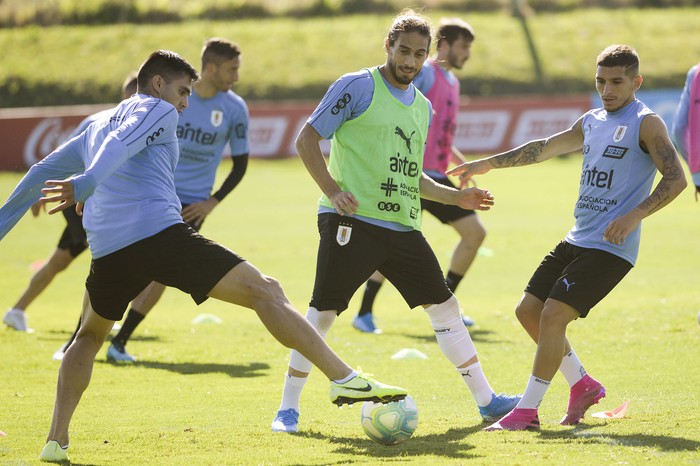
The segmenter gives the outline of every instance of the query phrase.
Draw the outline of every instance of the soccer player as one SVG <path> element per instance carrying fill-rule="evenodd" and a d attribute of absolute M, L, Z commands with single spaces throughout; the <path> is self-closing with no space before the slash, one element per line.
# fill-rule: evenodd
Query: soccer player
<path fill-rule="evenodd" d="M 462 162 L 466 161 L 463 155 L 453 144 L 460 101 L 460 87 L 459 82 L 452 69 L 461 69 L 470 56 L 475 34 L 471 25 L 459 18 L 443 18 L 440 22 L 436 36 L 436 55 L 426 61 L 412 83 L 430 100 L 434 111 L 432 123 L 429 130 L 423 163 L 423 170 L 425 174 L 440 184 L 456 188 L 445 174 L 449 164 L 454 159 Z M 449 289 L 454 293 L 473 261 L 486 235 L 486 229 L 474 211 L 421 198 L 421 208 L 428 211 L 444 224 L 452 226 L 461 237 L 453 252 L 449 268 L 445 278 Z M 381 333 L 374 323 L 372 310 L 375 298 L 384 279 L 380 272 L 375 272 L 367 282 L 358 315 L 353 319 L 353 327 L 366 333 Z M 461 315 L 465 326 L 473 326 L 474 322 L 471 318 Z"/>
<path fill-rule="evenodd" d="M 245 101 L 231 90 L 231 86 L 238 80 L 241 63 L 241 50 L 237 44 L 222 38 L 211 38 L 206 41 L 201 52 L 201 77 L 193 86 L 187 109 L 180 115 L 177 130 L 180 156 L 175 172 L 176 193 L 182 204 L 183 220 L 198 232 L 204 220 L 242 180 L 247 168 L 250 148 L 248 137 L 249 113 Z M 132 362 L 136 359 L 126 351 L 125 347 L 132 333 L 161 297 L 166 286 L 154 281 L 133 301 L 120 330 L 113 338 L 106 354 L 108 360 Z M 232 155 L 232 169 L 217 191 L 211 193 L 227 142 L 230 146 Z"/>
<path fill-rule="evenodd" d="M 27 307 L 46 289 L 56 275 L 67 268 L 88 246 L 85 231 L 82 224 L 82 218 L 72 209 L 67 209 L 62 212 L 67 223 L 62 235 L 59 240 L 57 247 L 53 253 L 32 276 L 28 285 L 12 308 L 4 314 L 3 321 L 7 326 L 18 331 L 34 332 L 28 327 L 26 313 Z M 86 117 L 67 138 L 69 139 L 81 133 L 89 124 L 113 111 L 113 109 L 108 109 Z M 127 99 L 136 92 L 136 73 L 131 73 L 126 78 L 121 89 L 122 100 Z M 34 216 L 40 215 L 39 203 L 32 206 L 31 211 Z"/>
<path fill-rule="evenodd" d="M 319 244 L 314 289 L 306 317 L 323 337 L 327 334 L 337 316 L 345 310 L 354 292 L 377 269 L 400 291 L 410 308 L 421 306 L 430 319 L 441 350 L 453 364 L 471 392 L 484 419 L 497 419 L 509 411 L 518 402 L 519 396 L 496 395 L 485 377 L 469 334 L 460 317 L 459 304 L 446 284 L 437 259 L 420 230 L 421 220 L 420 197 L 475 210 L 487 210 L 495 203 L 489 191 L 476 188 L 457 189 L 439 184 L 422 173 L 423 154 L 432 112 L 431 104 L 411 83 L 428 56 L 431 40 L 431 30 L 426 18 L 406 9 L 394 21 L 385 40 L 386 62 L 379 66 L 344 75 L 332 85 L 297 137 L 296 147 L 303 162 L 322 192 L 318 214 Z M 272 424 L 272 431 L 297 432 L 301 393 L 313 363 L 293 349 L 285 381 L 281 406 Z M 330 160 L 327 166 L 319 145 L 321 138 L 332 138 Z"/>
<path fill-rule="evenodd" d="M 574 320 L 587 317 L 590 310 L 608 294 L 634 266 L 638 254 L 642 220 L 668 204 L 685 188 L 687 183 L 678 157 L 662 119 L 634 96 L 644 80 L 639 73 L 639 57 L 634 49 L 625 45 L 610 45 L 598 55 L 595 81 L 603 106 L 585 113 L 568 129 L 545 139 L 534 140 L 512 150 L 486 158 L 462 164 L 448 172 L 465 178 L 486 173 L 492 169 L 527 165 L 542 162 L 553 157 L 581 150 L 583 159 L 578 200 L 574 208 L 575 224 L 566 236 L 543 260 L 532 276 L 514 312 L 521 324 L 537 345 L 532 372 L 522 399 L 512 411 L 484 430 L 520 430 L 539 429 L 538 408 L 557 370 L 561 371 L 570 387 L 570 396 L 566 414 L 560 422 L 563 426 L 579 423 L 588 408 L 605 396 L 605 387 L 587 373 L 566 337 L 567 326 Z M 652 193 L 651 189 L 657 171 L 662 175 Z"/>
<path fill-rule="evenodd" d="M 42 203 L 58 202 L 49 214 L 75 205 L 80 212 L 84 208 L 84 224 L 93 258 L 86 284 L 89 300 L 76 340 L 67 350 L 60 366 L 53 417 L 46 444 L 40 455 L 41 460 L 57 462 L 67 461 L 68 431 L 71 418 L 90 379 L 95 357 L 114 322 L 121 319 L 130 301 L 153 281 L 181 289 L 199 303 L 211 297 L 253 309 L 271 334 L 284 345 L 295 349 L 308 358 L 331 380 L 330 399 L 338 405 L 372 399 L 386 402 L 404 398 L 407 393 L 404 389 L 384 385 L 354 371 L 331 350 L 317 332 L 290 304 L 279 283 L 228 249 L 201 236 L 183 222 L 180 202 L 176 194 L 174 172 L 178 160 L 177 115 L 186 108 L 197 73 L 189 63 L 174 52 L 159 50 L 149 56 L 138 71 L 138 93 L 119 104 L 112 115 L 93 123 L 82 133 L 64 144 L 31 168 L 0 209 L 0 240 L 4 237 L 30 206 L 43 195 Z"/>
<path fill-rule="evenodd" d="M 672 138 L 680 154 L 686 161 L 690 169 L 693 183 L 696 189 L 695 194 L 696 200 L 700 199 L 700 71 L 700 64 L 696 64 L 688 71 L 684 87 L 676 111 L 671 132 Z"/>

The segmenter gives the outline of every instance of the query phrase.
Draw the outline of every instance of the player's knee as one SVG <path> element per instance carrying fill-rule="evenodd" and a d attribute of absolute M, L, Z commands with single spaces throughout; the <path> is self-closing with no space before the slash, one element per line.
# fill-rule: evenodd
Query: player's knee
<path fill-rule="evenodd" d="M 48 267 L 55 273 L 61 272 L 67 268 L 72 262 L 74 258 L 66 251 L 58 251 L 53 254 L 47 263 L 47 267 Z"/>
<path fill-rule="evenodd" d="M 573 319 L 571 319 L 568 312 L 559 306 L 555 306 L 545 305 L 540 316 L 540 327 L 542 330 L 551 329 L 565 329 L 566 327 Z"/>
<path fill-rule="evenodd" d="M 474 228 L 473 229 L 472 234 L 476 243 L 480 244 L 484 241 L 487 234 L 487 231 L 485 227 L 481 222 L 477 222 Z"/>

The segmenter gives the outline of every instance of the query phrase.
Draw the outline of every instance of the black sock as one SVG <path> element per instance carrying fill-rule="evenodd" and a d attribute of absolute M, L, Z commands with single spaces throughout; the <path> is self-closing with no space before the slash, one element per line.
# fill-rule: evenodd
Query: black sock
<path fill-rule="evenodd" d="M 112 338 L 111 342 L 114 344 L 121 345 L 121 348 L 125 346 L 128 340 L 135 329 L 141 322 L 145 316 L 137 312 L 133 308 L 129 310 L 127 317 L 118 333 Z"/>
<path fill-rule="evenodd" d="M 65 345 L 64 344 L 63 351 L 65 352 L 75 339 L 79 329 L 81 325 L 82 318 L 83 317 L 79 318 L 78 323 L 73 333 Z"/>
<path fill-rule="evenodd" d="M 382 282 L 372 280 L 368 280 L 366 284 L 365 290 L 362 301 L 360 309 L 357 315 L 371 314 L 374 301 L 379 290 L 382 284 Z"/>
<path fill-rule="evenodd" d="M 448 272 L 445 279 L 448 287 L 452 293 L 455 293 L 455 290 L 463 278 L 465 276 L 457 274 L 451 271 L 448 271 Z"/>

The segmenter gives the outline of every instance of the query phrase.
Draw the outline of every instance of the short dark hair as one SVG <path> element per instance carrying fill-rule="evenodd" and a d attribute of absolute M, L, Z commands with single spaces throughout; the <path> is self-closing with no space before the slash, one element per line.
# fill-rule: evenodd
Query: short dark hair
<path fill-rule="evenodd" d="M 148 57 L 141 66 L 138 72 L 137 79 L 139 88 L 148 88 L 151 79 L 158 74 L 168 83 L 183 76 L 188 76 L 193 81 L 197 80 L 199 76 L 196 70 L 182 57 L 173 51 L 163 50 L 157 50 Z"/>
<path fill-rule="evenodd" d="M 440 21 L 436 35 L 436 46 L 439 48 L 443 39 L 450 45 L 461 37 L 468 41 L 474 41 L 475 37 L 475 33 L 473 27 L 468 23 L 458 18 L 444 18 Z"/>
<path fill-rule="evenodd" d="M 625 74 L 632 76 L 638 75 L 639 71 L 639 57 L 635 49 L 630 46 L 615 44 L 607 47 L 599 54 L 596 60 L 597 66 L 606 67 L 623 67 L 625 70 Z"/>
<path fill-rule="evenodd" d="M 418 14 L 414 10 L 407 8 L 402 11 L 394 20 L 387 34 L 387 38 L 389 46 L 393 46 L 397 39 L 400 33 L 404 33 L 417 32 L 428 39 L 428 50 L 430 47 L 432 34 L 430 25 L 428 19 L 422 15 Z"/>
<path fill-rule="evenodd" d="M 137 92 L 137 81 L 138 75 L 136 71 L 131 71 L 126 77 L 122 85 L 121 90 L 123 97 L 127 97 L 132 95 Z"/>
<path fill-rule="evenodd" d="M 226 61 L 234 59 L 241 55 L 242 51 L 239 45 L 227 39 L 214 37 L 207 40 L 204 45 L 201 53 L 202 65 L 202 69 L 207 64 L 211 62 L 217 64 L 223 61 Z"/>

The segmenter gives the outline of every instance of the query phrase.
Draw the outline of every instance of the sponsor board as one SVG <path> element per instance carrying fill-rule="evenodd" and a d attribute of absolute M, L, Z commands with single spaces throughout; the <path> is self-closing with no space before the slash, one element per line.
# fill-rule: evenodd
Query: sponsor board
<path fill-rule="evenodd" d="M 472 155 L 490 154 L 506 150 L 531 140 L 545 137 L 569 127 L 580 116 L 592 107 L 593 98 L 588 94 L 569 96 L 512 97 L 499 99 L 491 98 L 464 99 L 460 106 L 454 143 L 463 153 Z M 3 150 L 0 156 L 0 170 L 12 170 L 23 171 L 59 146 L 85 116 L 110 107 L 105 105 L 38 108 L 0 109 L 0 138 L 3 142 Z M 295 156 L 294 139 L 318 102 L 275 103 L 271 102 L 249 102 L 250 117 L 249 136 L 252 157 L 272 158 Z M 660 107 L 670 107 L 680 91 L 647 91 L 645 97 Z M 321 149 L 328 155 L 330 148 L 330 141 L 321 141 Z"/>

